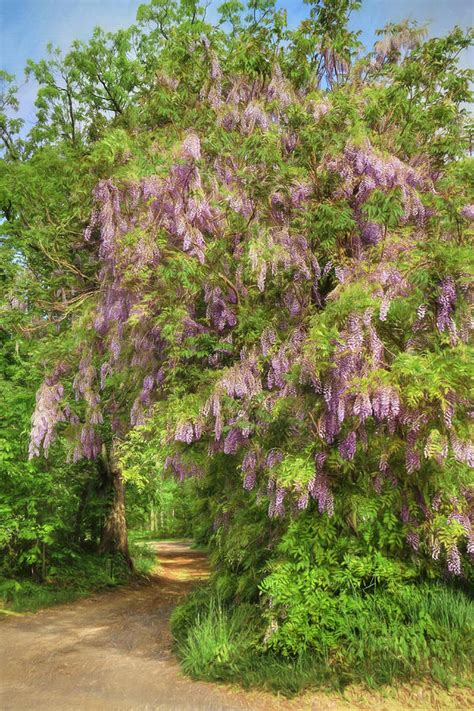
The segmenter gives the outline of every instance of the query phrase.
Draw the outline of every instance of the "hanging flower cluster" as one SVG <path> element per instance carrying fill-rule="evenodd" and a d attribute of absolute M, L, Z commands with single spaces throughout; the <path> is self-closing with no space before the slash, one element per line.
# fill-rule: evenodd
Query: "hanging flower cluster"
<path fill-rule="evenodd" d="M 59 379 L 66 370 L 65 364 L 58 364 L 51 375 L 46 378 L 37 393 L 36 398 L 36 405 L 32 420 L 29 451 L 30 458 L 39 455 L 41 446 L 43 449 L 46 458 L 55 436 L 55 429 L 57 424 L 66 420 L 64 409 L 60 406 L 64 393 L 64 388 Z"/>
<path fill-rule="evenodd" d="M 421 226 L 429 214 L 420 197 L 420 192 L 430 192 L 434 190 L 433 183 L 429 175 L 424 175 L 422 171 L 404 163 L 395 156 L 383 156 L 375 151 L 367 139 L 364 145 L 358 147 L 349 141 L 341 156 L 329 159 L 325 165 L 328 170 L 339 175 L 342 182 L 335 195 L 347 199 L 353 211 L 354 217 L 360 229 L 360 237 L 363 244 L 376 244 L 381 240 L 383 233 L 383 225 L 369 221 L 364 215 L 362 208 L 372 194 L 377 190 L 384 192 L 398 190 L 401 195 L 403 210 L 401 225 L 410 221 Z"/>
<path fill-rule="evenodd" d="M 334 516 L 348 470 L 371 469 L 376 496 L 389 487 L 412 493 L 450 458 L 461 466 L 473 466 L 473 448 L 458 430 L 457 416 L 468 407 L 462 386 L 452 382 L 437 394 L 419 379 L 427 353 L 458 348 L 458 311 L 468 292 L 457 284 L 459 273 L 435 274 L 420 287 L 409 258 L 425 245 L 434 211 L 424 205 L 438 192 L 428 163 L 412 162 L 376 148 L 369 139 L 356 144 L 349 132 L 341 150 L 324 125 L 333 111 L 330 97 L 294 89 L 277 64 L 269 81 L 225 76 L 214 49 L 205 42 L 210 74 L 200 96 L 202 113 L 218 136 L 219 150 L 193 126 L 186 128 L 164 173 L 135 180 L 101 180 L 94 191 L 95 207 L 84 237 L 100 259 L 99 292 L 93 320 L 94 355 L 84 348 L 72 389 L 84 404 L 85 412 L 76 452 L 90 458 L 99 454 L 101 421 L 109 412 L 102 404 L 111 378 L 119 374 L 127 382 L 127 407 L 131 425 L 143 424 L 176 381 L 201 400 L 198 416 L 183 413 L 169 425 L 167 469 L 181 479 L 204 472 L 191 456 L 206 447 L 209 461 L 217 454 L 238 462 L 245 490 L 267 500 L 269 517 L 278 518 L 306 509 L 313 499 L 320 514 Z M 39 389 L 32 431 L 31 455 L 48 450 L 56 424 L 67 419 L 61 406 L 63 391 L 58 370 Z M 365 208 L 376 192 L 399 196 L 402 212 L 387 225 L 369 219 Z M 401 515 L 409 548 L 418 555 L 431 521 L 417 499 L 418 517 Z M 281 477 L 286 458 L 300 450 L 310 453 L 311 476 Z M 445 551 L 448 571 L 460 574 L 460 555 L 455 544 Z M 308 142 L 312 132 L 326 130 L 327 150 L 318 154 Z M 352 217 L 339 228 L 333 221 L 346 209 Z M 332 209 L 331 220 L 321 223 L 321 204 Z M 396 307 L 402 308 L 406 338 L 397 319 Z M 472 526 L 463 527 L 472 554 Z M 297 106 L 299 123 L 289 119 L 291 106 Z M 460 213 L 469 220 L 473 208 L 468 204 Z M 166 83 L 170 92 L 182 90 L 176 83 Z M 287 163 L 287 173 L 278 170 L 278 161 Z M 438 558 L 441 543 L 429 551 Z"/>

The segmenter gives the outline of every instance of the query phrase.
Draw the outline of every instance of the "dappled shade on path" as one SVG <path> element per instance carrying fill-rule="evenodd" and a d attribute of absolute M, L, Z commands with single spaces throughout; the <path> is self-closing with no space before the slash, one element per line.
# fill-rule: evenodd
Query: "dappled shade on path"
<path fill-rule="evenodd" d="M 73 711 L 165 710 L 170 711 L 229 711 L 233 709 L 269 708 L 261 696 L 205 683 L 191 681 L 183 676 L 172 653 L 172 640 L 169 628 L 169 617 L 178 600 L 208 573 L 205 554 L 191 550 L 189 543 L 173 542 L 149 543 L 157 552 L 159 567 L 149 581 L 139 582 L 76 602 L 17 617 L 10 617 L 0 622 L 0 653 L 2 661 L 0 676 L 0 708 L 4 711 L 50 710 Z"/>
<path fill-rule="evenodd" d="M 70 604 L 47 609 L 37 613 L 5 618 L 0 623 L 0 708 L 4 711 L 182 711 L 237 711 L 244 709 L 255 711 L 336 711 L 340 709 L 364 709 L 393 711 L 397 709 L 464 708 L 463 699 L 452 698 L 449 706 L 439 705 L 426 689 L 420 689 L 418 700 L 409 690 L 404 697 L 404 703 L 379 696 L 377 701 L 364 693 L 345 699 L 337 695 L 309 694 L 290 701 L 264 693 L 243 691 L 233 687 L 193 681 L 183 676 L 173 655 L 169 620 L 171 612 L 181 597 L 208 574 L 207 560 L 205 554 L 192 550 L 186 542 L 161 542 L 150 544 L 156 551 L 160 565 L 149 581 L 138 582 Z"/>

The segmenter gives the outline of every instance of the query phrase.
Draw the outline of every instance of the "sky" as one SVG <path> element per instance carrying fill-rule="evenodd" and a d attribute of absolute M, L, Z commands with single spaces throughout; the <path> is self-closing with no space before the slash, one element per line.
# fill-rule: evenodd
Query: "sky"
<path fill-rule="evenodd" d="M 23 73 L 27 58 L 37 61 L 46 55 L 46 46 L 49 41 L 66 51 L 73 39 L 87 39 L 96 25 L 107 31 L 113 31 L 134 23 L 137 7 L 146 0 L 0 0 L 0 67 L 17 77 L 22 116 L 26 121 L 25 130 L 33 125 L 35 115 L 34 102 L 36 87 L 33 80 L 25 81 Z M 429 24 L 429 36 L 438 36 L 444 34 L 457 24 L 465 28 L 474 25 L 474 0 L 363 0 L 362 9 L 353 15 L 351 24 L 362 31 L 362 41 L 368 46 L 372 46 L 375 30 L 392 21 L 396 22 L 406 18 Z M 281 0 L 278 4 L 286 8 L 290 25 L 295 26 L 309 12 L 302 0 Z M 474 54 L 465 55 L 461 61 L 464 66 L 474 66 Z M 214 8 L 221 3 L 214 1 L 207 15 L 210 20 L 216 17 Z"/>

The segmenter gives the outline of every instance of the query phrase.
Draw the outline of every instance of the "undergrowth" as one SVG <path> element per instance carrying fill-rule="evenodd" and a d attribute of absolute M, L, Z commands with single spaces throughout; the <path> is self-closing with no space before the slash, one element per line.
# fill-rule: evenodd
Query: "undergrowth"
<path fill-rule="evenodd" d="M 40 583 L 24 577 L 12 578 L 0 577 L 0 612 L 22 612 L 33 611 L 56 604 L 66 603 L 95 592 L 127 583 L 134 577 L 146 576 L 157 563 L 156 555 L 153 550 L 145 545 L 136 545 L 132 543 L 130 548 L 136 571 L 131 574 L 123 558 L 119 555 L 100 555 L 89 553 L 71 553 L 69 560 L 58 567 Z"/>
<path fill-rule="evenodd" d="M 227 606 L 212 594 L 209 588 L 201 588 L 191 594 L 184 604 L 175 609 L 172 618 L 172 628 L 183 670 L 193 678 L 214 681 L 237 682 L 246 687 L 258 687 L 290 696 L 312 687 L 343 688 L 352 683 L 363 683 L 370 688 L 401 681 L 429 678 L 444 686 L 468 684 L 472 666 L 474 603 L 465 593 L 439 585 L 406 586 L 401 595 L 380 591 L 370 595 L 355 595 L 348 606 L 345 600 L 336 601 L 339 608 L 338 613 L 326 621 L 325 629 L 320 632 L 326 639 L 325 649 L 309 646 L 299 654 L 284 656 L 270 648 L 271 630 L 267 629 L 255 605 Z"/>

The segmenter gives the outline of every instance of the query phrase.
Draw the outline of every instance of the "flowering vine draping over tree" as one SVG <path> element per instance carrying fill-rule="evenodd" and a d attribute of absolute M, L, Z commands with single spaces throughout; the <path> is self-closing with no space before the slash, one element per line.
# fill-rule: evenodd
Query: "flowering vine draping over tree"
<path fill-rule="evenodd" d="M 30 454 L 47 453 L 56 427 L 70 437 L 72 459 L 97 457 L 104 438 L 119 438 L 136 425 L 155 443 L 161 468 L 180 478 L 218 479 L 226 470 L 231 493 L 219 492 L 213 504 L 215 530 L 226 533 L 244 500 L 267 511 L 270 531 L 308 513 L 331 521 L 352 540 L 361 539 L 390 556 L 436 570 L 438 575 L 464 575 L 474 551 L 469 469 L 474 463 L 474 449 L 468 438 L 474 405 L 469 400 L 470 290 L 467 241 L 472 232 L 473 206 L 467 190 L 462 102 L 468 98 L 467 74 L 461 74 L 456 92 L 429 53 L 442 52 L 449 73 L 456 53 L 470 41 L 456 30 L 448 41 L 422 41 L 416 32 L 378 44 L 375 53 L 354 62 L 358 41 L 348 32 L 346 50 L 328 49 L 328 32 L 313 7 L 314 35 L 322 47 L 317 66 L 307 52 L 307 24 L 281 42 L 280 19 L 258 37 L 254 62 L 233 52 L 234 42 L 249 30 L 237 25 L 228 40 L 204 23 L 182 28 L 181 45 L 164 43 L 154 102 L 132 149 L 123 149 L 109 173 L 99 179 L 93 193 L 93 207 L 82 245 L 98 261 L 97 290 L 76 322 L 81 338 L 75 352 L 49 374 L 37 395 Z M 64 393 L 76 363 L 77 370 L 69 389 L 79 403 L 66 405 Z M 446 104 L 446 114 L 437 113 L 430 101 Z M 180 51 L 195 69 L 186 75 Z M 340 558 L 347 561 L 351 542 Z"/>

